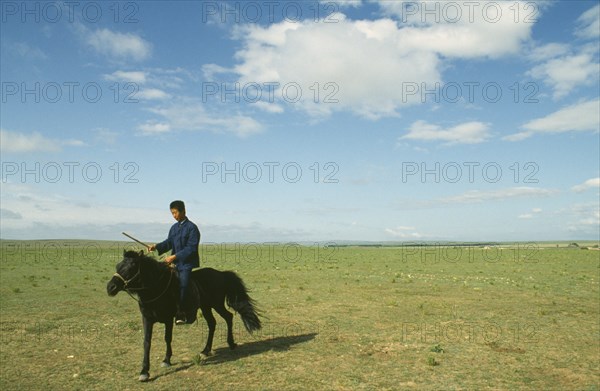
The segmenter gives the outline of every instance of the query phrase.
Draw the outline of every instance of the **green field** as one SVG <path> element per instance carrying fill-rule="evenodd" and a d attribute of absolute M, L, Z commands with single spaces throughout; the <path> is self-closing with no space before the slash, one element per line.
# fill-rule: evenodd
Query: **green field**
<path fill-rule="evenodd" d="M 126 243 L 73 241 L 3 241 L 0 268 L 0 347 L 0 389 L 5 390 L 116 390 L 185 390 L 396 390 L 400 389 L 445 390 L 600 390 L 600 315 L 600 252 L 593 249 L 566 248 L 568 243 L 518 244 L 490 246 L 358 247 L 235 244 L 202 246 L 203 266 L 234 270 L 242 276 L 265 316 L 263 330 L 253 335 L 246 334 L 237 315 L 234 321 L 238 350 L 227 350 L 224 320 L 218 317 L 213 356 L 198 357 L 208 332 L 202 317 L 197 324 L 175 328 L 173 368 L 159 368 L 164 352 L 162 324 L 154 329 L 150 383 L 137 383 L 142 357 L 141 317 L 135 302 L 123 292 L 111 299 L 106 293 L 106 285 Z"/>

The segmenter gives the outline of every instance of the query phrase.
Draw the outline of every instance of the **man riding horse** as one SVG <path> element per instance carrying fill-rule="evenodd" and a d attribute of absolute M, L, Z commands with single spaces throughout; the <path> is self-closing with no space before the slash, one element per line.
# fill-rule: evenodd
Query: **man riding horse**
<path fill-rule="evenodd" d="M 196 309 L 191 310 L 190 306 L 188 289 L 190 277 L 193 268 L 199 267 L 199 255 L 198 248 L 200 240 L 200 232 L 197 226 L 187 218 L 184 201 L 177 200 L 170 203 L 170 210 L 176 222 L 170 229 L 167 239 L 157 244 L 148 246 L 148 251 L 152 251 L 157 250 L 159 255 L 171 250 L 171 255 L 165 258 L 166 263 L 175 264 L 178 272 L 180 285 L 180 299 L 176 319 L 176 325 L 189 324 L 196 322 Z"/>

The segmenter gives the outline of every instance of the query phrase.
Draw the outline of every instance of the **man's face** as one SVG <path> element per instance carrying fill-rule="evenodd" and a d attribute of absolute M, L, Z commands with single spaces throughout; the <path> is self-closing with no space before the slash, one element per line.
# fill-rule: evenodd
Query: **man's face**
<path fill-rule="evenodd" d="M 180 211 L 176 209 L 171 209 L 171 213 L 172 213 L 174 219 L 179 222 L 183 221 L 185 218 L 185 211 Z"/>

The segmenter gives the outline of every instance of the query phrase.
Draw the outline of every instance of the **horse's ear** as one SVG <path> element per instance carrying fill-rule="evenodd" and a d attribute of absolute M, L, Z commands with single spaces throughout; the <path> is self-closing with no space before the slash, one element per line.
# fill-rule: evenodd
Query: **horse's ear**
<path fill-rule="evenodd" d="M 141 249 L 139 253 L 140 257 L 143 257 L 144 255 L 144 251 L 142 250 Z"/>

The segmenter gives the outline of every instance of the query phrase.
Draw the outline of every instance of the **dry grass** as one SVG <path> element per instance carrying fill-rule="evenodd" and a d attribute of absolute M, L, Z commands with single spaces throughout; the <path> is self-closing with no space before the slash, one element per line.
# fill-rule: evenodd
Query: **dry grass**
<path fill-rule="evenodd" d="M 263 331 L 253 335 L 246 334 L 237 316 L 234 322 L 238 350 L 226 350 L 224 321 L 218 319 L 213 355 L 205 359 L 198 356 L 206 338 L 206 327 L 202 319 L 195 325 L 175 328 L 173 368 L 158 368 L 164 352 L 161 325 L 154 330 L 151 366 L 152 381 L 143 385 L 136 381 L 142 358 L 141 319 L 135 302 L 124 293 L 110 299 L 104 290 L 122 250 L 122 244 L 95 242 L 98 256 L 76 257 L 92 244 L 81 242 L 54 242 L 65 250 L 44 256 L 44 242 L 30 242 L 27 252 L 18 249 L 19 243 L 2 241 L 0 388 L 4 390 L 31 389 L 144 389 L 273 390 L 326 389 L 341 390 L 454 389 L 599 390 L 599 261 L 597 252 L 552 247 L 485 249 L 475 248 L 449 260 L 447 248 L 369 248 L 353 247 L 330 249 L 301 248 L 301 257 L 285 256 L 282 247 L 267 248 L 259 258 L 239 247 L 205 251 L 203 265 L 240 272 L 266 316 Z"/>

